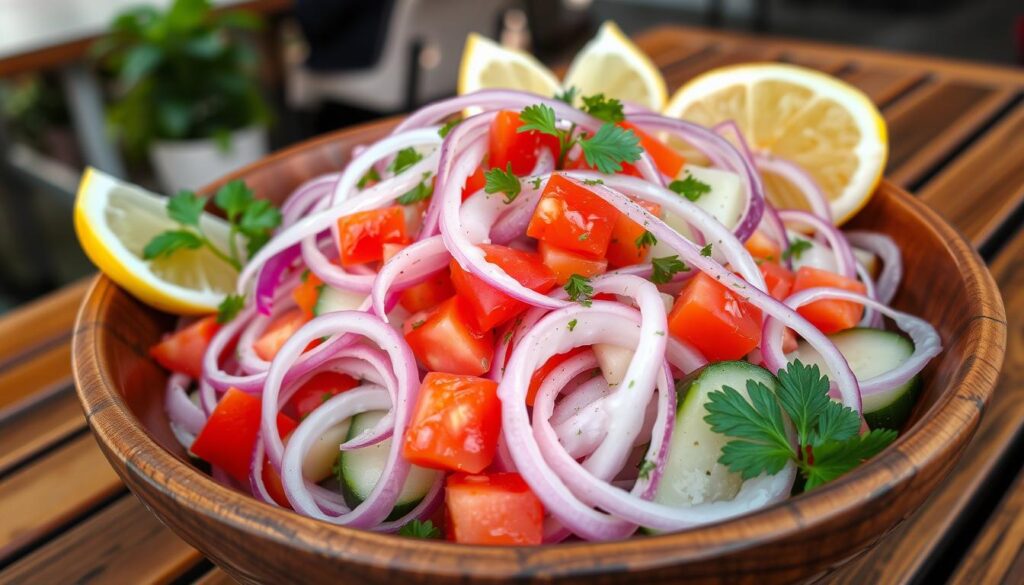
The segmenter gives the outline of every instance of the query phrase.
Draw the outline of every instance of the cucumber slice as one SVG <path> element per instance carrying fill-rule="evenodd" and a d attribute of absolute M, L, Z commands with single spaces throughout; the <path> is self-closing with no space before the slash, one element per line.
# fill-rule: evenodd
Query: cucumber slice
<path fill-rule="evenodd" d="M 303 462 L 303 475 L 308 481 L 319 482 L 332 476 L 332 467 L 337 460 L 339 452 L 339 446 L 348 438 L 350 421 L 346 419 L 325 431 L 311 446 Z"/>
<path fill-rule="evenodd" d="M 718 462 L 722 448 L 730 439 L 725 435 L 713 432 L 705 421 L 708 394 L 728 386 L 746 396 L 747 380 L 761 382 L 774 391 L 778 388 L 776 378 L 765 369 L 746 362 L 734 361 L 715 363 L 696 371 L 677 383 L 678 403 L 673 433 L 665 467 L 654 501 L 674 507 L 683 507 L 735 498 L 742 484 L 742 477 Z"/>
<path fill-rule="evenodd" d="M 332 312 L 358 309 L 366 299 L 366 295 L 337 289 L 331 287 L 327 285 L 323 285 L 320 289 L 318 297 L 313 309 L 314 316 L 318 316 L 325 313 Z"/>
<path fill-rule="evenodd" d="M 746 198 L 738 175 L 727 171 L 687 164 L 680 172 L 676 179 L 683 180 L 689 175 L 711 187 L 710 192 L 704 194 L 696 200 L 695 204 L 705 210 L 721 223 L 731 229 L 738 223 L 744 208 Z M 668 225 L 685 237 L 693 239 L 688 225 L 681 217 L 668 211 L 663 212 L 664 220 Z M 651 247 L 648 256 L 652 258 L 676 255 L 677 252 L 666 244 L 660 242 Z"/>
<path fill-rule="evenodd" d="M 915 352 L 912 341 L 899 333 L 871 328 L 854 328 L 830 335 L 830 339 L 847 360 L 854 374 L 860 379 L 866 379 L 882 374 L 895 368 L 908 359 Z M 892 390 L 863 397 L 864 418 L 872 428 L 879 427 L 900 430 L 910 415 L 920 389 L 919 375 L 908 382 Z M 802 340 L 796 350 L 787 356 L 790 360 L 799 359 L 806 364 L 817 364 L 824 374 L 828 372 L 819 352 Z"/>
<path fill-rule="evenodd" d="M 352 506 L 358 505 L 369 495 L 379 479 L 386 462 L 392 439 L 388 439 L 375 445 L 341 453 L 341 467 L 343 479 L 343 492 L 347 502 Z M 412 465 L 405 483 L 389 519 L 396 519 L 405 514 L 418 504 L 430 489 L 440 471 Z M 386 414 L 382 411 L 372 411 L 353 416 L 347 439 L 351 439 L 374 426 Z"/>

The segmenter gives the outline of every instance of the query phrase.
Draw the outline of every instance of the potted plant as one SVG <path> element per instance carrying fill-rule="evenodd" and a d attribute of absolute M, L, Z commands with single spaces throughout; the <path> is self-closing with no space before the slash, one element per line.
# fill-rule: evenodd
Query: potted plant
<path fill-rule="evenodd" d="M 265 155 L 267 148 L 266 126 L 270 115 L 256 80 L 256 53 L 231 33 L 258 29 L 262 22 L 249 12 L 213 12 L 208 0 L 175 0 L 164 13 L 152 7 L 138 7 L 123 12 L 113 20 L 110 34 L 95 48 L 103 63 L 115 74 L 115 100 L 108 112 L 108 123 L 131 155 L 147 154 L 161 184 L 170 192 L 195 188 Z"/>

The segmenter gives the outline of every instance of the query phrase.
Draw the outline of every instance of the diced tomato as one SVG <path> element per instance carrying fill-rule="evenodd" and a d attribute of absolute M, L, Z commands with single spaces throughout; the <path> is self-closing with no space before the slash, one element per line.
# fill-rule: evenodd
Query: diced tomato
<path fill-rule="evenodd" d="M 761 336 L 761 318 L 759 310 L 707 274 L 699 273 L 690 280 L 681 292 L 668 317 L 670 334 L 696 347 L 710 362 L 740 359 L 759 344 Z"/>
<path fill-rule="evenodd" d="M 467 272 L 453 259 L 450 266 L 452 283 L 459 295 L 471 307 L 477 330 L 486 331 L 507 322 L 526 309 L 528 305 L 506 294 L 491 286 L 478 277 Z M 498 266 L 525 287 L 540 293 L 547 293 L 556 283 L 555 276 L 536 254 L 497 245 L 480 245 L 487 261 Z"/>
<path fill-rule="evenodd" d="M 403 445 L 403 456 L 414 464 L 432 468 L 478 473 L 490 465 L 496 452 L 501 429 L 501 404 L 498 398 L 496 382 L 479 377 L 430 372 L 424 377 Z"/>
<path fill-rule="evenodd" d="M 305 315 L 307 319 L 311 319 L 314 315 L 314 308 L 317 302 L 323 282 L 317 276 L 311 272 L 308 271 L 303 274 L 301 282 L 292 292 L 292 296 L 298 306 Z"/>
<path fill-rule="evenodd" d="M 754 231 L 745 243 L 745 247 L 750 254 L 756 259 L 778 262 L 781 258 L 781 251 L 779 246 L 776 242 L 760 231 Z"/>
<path fill-rule="evenodd" d="M 556 158 L 561 150 L 557 137 L 535 131 L 518 132 L 518 128 L 523 124 L 517 112 L 511 111 L 500 111 L 491 124 L 490 135 L 489 164 L 492 168 L 507 169 L 510 162 L 513 174 L 522 175 L 530 173 L 535 167 L 541 149 L 547 148 Z"/>
<path fill-rule="evenodd" d="M 518 473 L 498 473 L 471 475 L 459 473 L 448 477 L 446 485 L 446 519 L 448 539 L 462 544 L 493 545 L 538 545 L 542 543 L 544 510 L 540 501 Z"/>
<path fill-rule="evenodd" d="M 635 264 L 643 261 L 647 253 L 648 247 L 637 247 L 637 241 L 644 233 L 646 229 L 623 214 L 619 214 L 614 224 L 608 249 L 606 255 L 609 265 L 616 268 Z M 654 215 L 660 215 L 661 211 L 660 205 L 637 198 L 636 202 Z"/>
<path fill-rule="evenodd" d="M 799 308 L 797 312 L 824 333 L 829 334 L 853 327 L 859 322 L 863 314 L 863 305 L 849 301 L 827 299 L 813 302 Z M 827 287 L 841 289 L 862 294 L 866 293 L 866 287 L 858 281 L 827 271 L 804 266 L 797 271 L 792 289 L 793 293 L 816 287 Z"/>
<path fill-rule="evenodd" d="M 252 455 L 260 425 L 262 408 L 260 398 L 245 393 L 232 387 L 221 399 L 192 445 L 191 450 L 195 455 L 211 464 L 223 469 L 240 482 L 248 484 Z M 277 414 L 278 431 L 283 438 L 297 427 L 297 422 L 283 414 Z"/>
<path fill-rule="evenodd" d="M 436 306 L 456 293 L 449 271 L 444 270 L 422 282 L 405 289 L 398 298 L 401 306 L 410 312 L 422 311 Z"/>
<path fill-rule="evenodd" d="M 568 250 L 596 258 L 603 257 L 608 247 L 613 227 L 619 212 L 611 205 L 584 187 L 556 173 L 550 177 L 527 228 L 527 235 Z"/>
<path fill-rule="evenodd" d="M 794 276 L 792 272 L 783 266 L 775 262 L 765 261 L 758 266 L 765 280 L 767 291 L 772 297 L 778 300 L 784 300 L 791 292 L 793 286 Z"/>
<path fill-rule="evenodd" d="M 343 266 L 383 260 L 383 244 L 388 243 L 406 244 L 408 240 L 406 232 L 405 216 L 402 206 L 393 206 L 385 208 L 365 211 L 344 216 L 338 219 L 340 261 Z"/>
<path fill-rule="evenodd" d="M 545 378 L 560 365 L 572 357 L 586 350 L 586 347 L 578 347 L 574 349 L 564 353 L 554 355 L 547 360 L 539 369 L 535 371 L 532 377 L 526 398 L 526 403 L 532 407 L 537 393 Z"/>
<path fill-rule="evenodd" d="M 355 387 L 359 384 L 357 380 L 348 375 L 328 370 L 316 373 L 299 388 L 288 402 L 290 412 L 294 412 L 300 419 L 306 416 L 333 396 Z"/>
<path fill-rule="evenodd" d="M 284 313 L 273 320 L 253 346 L 255 352 L 262 360 L 271 361 L 287 340 L 310 319 L 299 309 L 293 309 Z"/>
<path fill-rule="evenodd" d="M 619 122 L 620 127 L 632 130 L 638 136 L 641 146 L 653 160 L 656 166 L 662 174 L 673 178 L 677 176 L 685 164 L 685 157 L 679 152 L 657 139 L 642 131 L 633 124 L 627 121 Z"/>
<path fill-rule="evenodd" d="M 482 164 L 474 173 L 467 178 L 462 191 L 462 199 L 463 201 L 481 189 L 485 188 L 486 180 Z"/>
<path fill-rule="evenodd" d="M 783 352 L 787 354 L 794 351 L 798 348 L 798 344 L 795 333 L 791 329 L 787 328 L 783 334 L 783 341 L 782 348 Z"/>
<path fill-rule="evenodd" d="M 538 244 L 538 250 L 541 260 L 554 274 L 557 284 L 564 285 L 574 273 L 588 278 L 603 273 L 607 270 L 608 259 L 593 259 L 541 241 Z"/>
<path fill-rule="evenodd" d="M 456 295 L 434 308 L 414 314 L 405 322 L 404 329 L 405 338 L 419 361 L 428 370 L 453 374 L 480 375 L 490 370 L 494 352 L 493 334 L 489 331 L 481 332 L 474 326 L 471 310 L 463 299 Z"/>
<path fill-rule="evenodd" d="M 202 318 L 185 328 L 168 335 L 161 341 L 150 348 L 149 354 L 162 366 L 170 371 L 187 375 L 192 378 L 197 379 L 201 378 L 203 357 L 212 338 L 220 328 L 215 315 Z"/>
<path fill-rule="evenodd" d="M 280 476 L 270 463 L 268 458 L 265 458 L 263 463 L 261 476 L 268 495 L 278 504 L 283 507 L 288 509 L 292 509 L 290 502 L 287 499 Z"/>

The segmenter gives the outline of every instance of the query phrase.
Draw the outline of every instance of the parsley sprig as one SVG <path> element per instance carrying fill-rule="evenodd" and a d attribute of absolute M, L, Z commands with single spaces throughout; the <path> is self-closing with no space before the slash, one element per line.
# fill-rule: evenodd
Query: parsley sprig
<path fill-rule="evenodd" d="M 681 196 L 689 200 L 694 202 L 700 199 L 700 197 L 711 191 L 711 186 L 697 179 L 688 172 L 685 178 L 681 180 L 674 180 L 670 182 L 669 189 Z"/>
<path fill-rule="evenodd" d="M 620 127 L 614 122 L 623 120 L 621 101 L 613 99 L 606 99 L 600 95 L 582 98 L 584 102 L 584 110 L 605 122 L 592 137 L 584 132 L 577 133 L 575 123 L 567 129 L 560 129 L 557 125 L 554 109 L 544 103 L 528 106 L 521 111 L 520 116 L 522 123 L 517 132 L 535 131 L 553 136 L 559 140 L 560 150 L 558 158 L 558 167 L 563 169 L 566 156 L 572 147 L 578 143 L 587 163 L 603 173 L 610 174 L 621 171 L 623 162 L 633 162 L 639 159 L 642 152 L 637 135 L 632 130 Z"/>
<path fill-rule="evenodd" d="M 690 269 L 686 264 L 679 259 L 678 254 L 664 257 L 655 258 L 651 259 L 652 269 L 651 281 L 656 284 L 664 284 L 669 282 L 679 272 L 689 271 Z"/>
<path fill-rule="evenodd" d="M 522 187 L 520 181 L 512 171 L 512 163 L 508 162 L 505 170 L 498 168 L 493 168 L 485 172 L 485 185 L 484 190 L 488 193 L 496 193 L 500 192 L 505 194 L 505 198 L 504 202 L 508 204 L 512 203 L 519 195 Z"/>
<path fill-rule="evenodd" d="M 749 400 L 736 390 L 727 386 L 709 394 L 706 408 L 709 414 L 704 418 L 713 431 L 733 438 L 723 447 L 719 462 L 746 479 L 765 473 L 776 474 L 790 461 L 794 461 L 806 481 L 804 489 L 809 490 L 835 479 L 877 454 L 896 439 L 897 433 L 889 429 L 875 429 L 860 435 L 860 417 L 855 411 L 830 399 L 828 378 L 822 375 L 816 365 L 808 366 L 796 360 L 778 373 L 778 386 L 775 393 L 762 383 L 748 380 L 746 387 Z M 789 443 L 784 416 L 791 421 L 797 436 L 797 450 Z"/>
<path fill-rule="evenodd" d="M 569 299 L 589 308 L 592 304 L 592 298 L 594 291 L 589 279 L 578 274 L 572 274 L 564 286 L 564 290 L 568 293 Z"/>
<path fill-rule="evenodd" d="M 782 254 L 781 256 L 783 261 L 789 261 L 790 259 L 799 260 L 804 252 L 812 248 L 813 244 L 807 240 L 795 238 L 792 242 Z"/>
<path fill-rule="evenodd" d="M 245 239 L 246 251 L 250 258 L 270 239 L 272 232 L 281 222 L 281 213 L 269 201 L 255 199 L 252 192 L 243 181 L 236 180 L 223 185 L 213 197 L 214 205 L 223 211 L 229 223 L 228 250 L 223 250 L 212 242 L 203 231 L 201 217 L 208 200 L 187 189 L 168 199 L 166 207 L 168 217 L 179 224 L 179 229 L 164 231 L 153 237 L 143 249 L 143 258 L 147 260 L 169 257 L 179 250 L 206 248 L 237 271 L 241 270 L 243 260 L 238 248 L 238 240 L 240 236 Z"/>
<path fill-rule="evenodd" d="M 431 520 L 423 521 L 415 519 L 399 528 L 398 534 L 402 536 L 426 539 L 437 539 L 441 538 L 441 532 L 439 528 L 435 526 Z"/>

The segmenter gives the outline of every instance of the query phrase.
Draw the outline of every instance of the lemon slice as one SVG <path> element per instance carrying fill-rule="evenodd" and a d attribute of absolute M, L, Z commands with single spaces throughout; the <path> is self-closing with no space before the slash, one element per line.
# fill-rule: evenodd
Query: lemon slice
<path fill-rule="evenodd" d="M 205 248 L 194 250 L 179 250 L 169 257 L 148 261 L 142 259 L 142 252 L 147 243 L 161 231 L 181 229 L 166 213 L 166 199 L 88 167 L 83 175 L 76 198 L 74 213 L 74 225 L 80 243 L 90 260 L 105 274 L 141 301 L 160 310 L 177 314 L 200 314 L 214 312 L 227 293 L 233 292 L 237 276 L 236 271 Z M 204 213 L 200 223 L 205 235 L 218 247 L 225 250 L 229 232 L 229 226 L 217 217 Z"/>
<path fill-rule="evenodd" d="M 458 91 L 460 95 L 483 89 L 501 88 L 523 90 L 550 98 L 561 91 L 561 86 L 551 71 L 530 54 L 506 48 L 476 33 L 470 33 L 467 37 L 459 72 Z"/>
<path fill-rule="evenodd" d="M 564 87 L 577 87 L 582 95 L 592 95 L 602 93 L 606 96 L 643 106 L 657 112 L 663 108 L 667 99 L 666 84 L 660 72 L 646 55 L 624 35 L 617 25 L 607 20 L 601 27 L 596 36 L 583 47 L 573 60 L 563 82 Z"/>
<path fill-rule="evenodd" d="M 830 202 L 834 221 L 838 225 L 849 219 L 868 202 L 882 176 L 888 153 L 887 129 L 884 120 L 875 105 L 858 89 L 835 78 L 816 71 L 796 66 L 776 63 L 756 63 L 719 68 L 698 76 L 678 90 L 665 110 L 665 114 L 710 126 L 729 119 L 736 122 L 755 151 L 779 156 L 798 164 L 814 178 Z M 781 207 L 807 207 L 798 194 L 780 177 L 767 174 L 765 178 L 769 199 Z"/>

